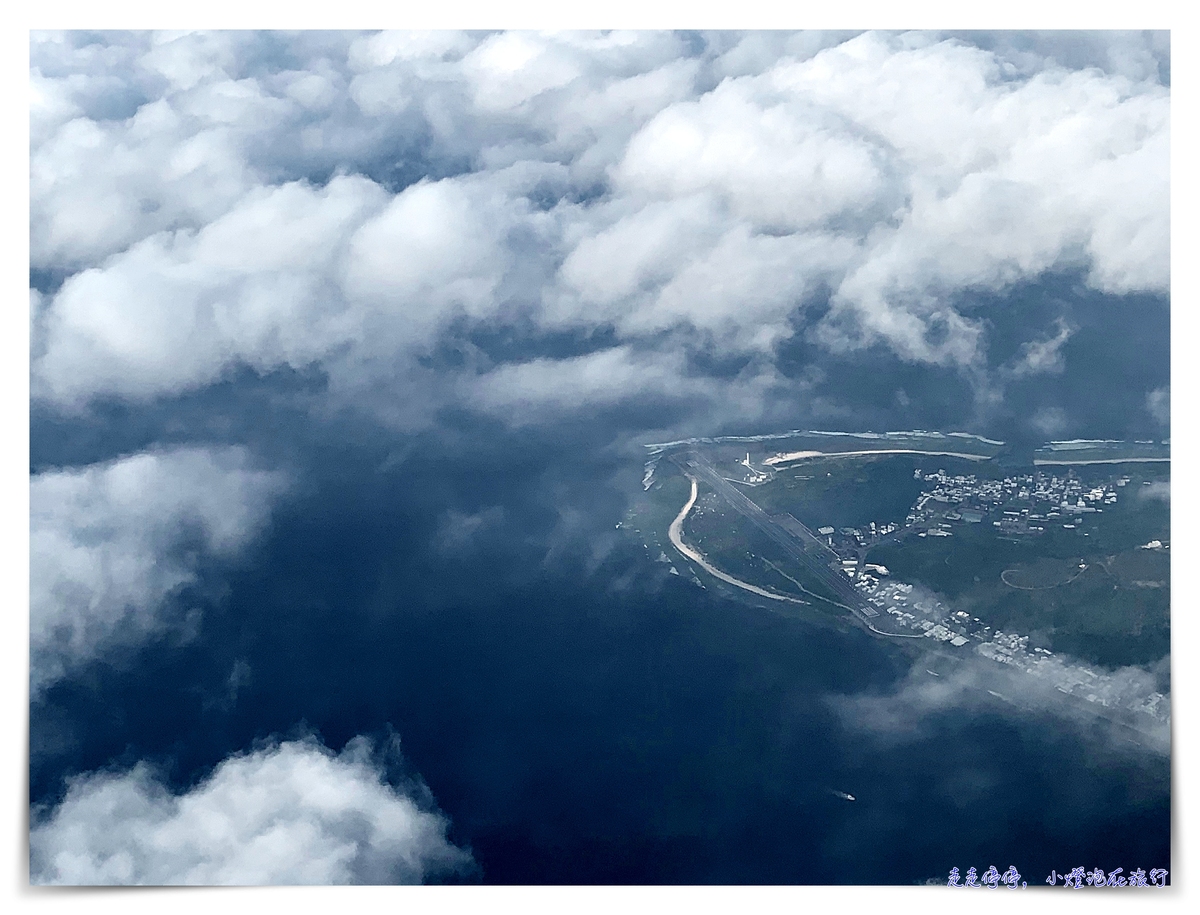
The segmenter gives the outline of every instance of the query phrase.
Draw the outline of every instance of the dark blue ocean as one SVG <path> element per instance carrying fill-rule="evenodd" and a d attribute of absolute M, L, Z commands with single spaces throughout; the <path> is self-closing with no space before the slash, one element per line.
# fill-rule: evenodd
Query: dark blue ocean
<path fill-rule="evenodd" d="M 31 800 L 38 805 L 58 798 L 70 774 L 155 760 L 178 790 L 195 783 L 225 756 L 272 737 L 314 733 L 336 750 L 356 734 L 399 738 L 403 760 L 393 760 L 392 779 L 423 782 L 451 823 L 450 839 L 471 849 L 479 867 L 465 879 L 491 883 L 911 884 L 946 878 L 951 868 L 1016 867 L 1031 886 L 1072 868 L 1170 868 L 1169 760 L 1149 753 L 1118 751 L 1053 715 L 947 709 L 925 717 L 912 735 L 885 740 L 836 714 L 831 699 L 894 689 L 911 663 L 891 646 L 862 635 L 779 616 L 673 577 L 614 529 L 639 472 L 611 456 L 590 467 L 532 459 L 522 448 L 465 455 L 431 445 L 390 463 L 366 449 L 325 450 L 310 467 L 305 490 L 281 510 L 258 548 L 181 598 L 180 608 L 202 607 L 202 623 L 58 684 L 31 712 Z M 459 539 L 446 536 L 445 520 L 450 509 L 491 519 Z"/>

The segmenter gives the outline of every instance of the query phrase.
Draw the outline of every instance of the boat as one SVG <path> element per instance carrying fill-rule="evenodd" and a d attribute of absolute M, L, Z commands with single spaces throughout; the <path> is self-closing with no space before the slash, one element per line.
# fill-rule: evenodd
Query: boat
<path fill-rule="evenodd" d="M 836 796 L 848 801 L 855 801 L 856 799 L 854 796 L 848 793 L 836 790 L 837 789 L 831 789 L 832 793 Z"/>

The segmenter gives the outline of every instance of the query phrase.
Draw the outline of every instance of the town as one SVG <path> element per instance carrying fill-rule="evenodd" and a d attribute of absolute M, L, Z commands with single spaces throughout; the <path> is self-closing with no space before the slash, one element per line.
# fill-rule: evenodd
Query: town
<path fill-rule="evenodd" d="M 1045 648 L 1028 649 L 1029 637 L 995 630 L 963 611 L 953 611 L 935 598 L 926 594 L 914 594 L 913 584 L 880 580 L 879 575 L 887 575 L 885 570 L 860 575 L 855 585 L 867 600 L 892 616 L 896 624 L 957 648 L 972 644 L 975 652 L 981 656 L 1045 680 L 1059 691 L 1106 708 L 1123 708 L 1148 715 L 1161 722 L 1169 720 L 1169 704 L 1162 693 L 1133 694 L 1116 678 L 1077 662 L 1066 662 Z"/>
<path fill-rule="evenodd" d="M 960 609 L 953 609 L 921 585 L 898 580 L 884 564 L 866 561 L 869 553 L 880 545 L 914 538 L 948 538 L 965 529 L 992 530 L 997 538 L 1018 542 L 1043 537 L 1054 526 L 1087 538 L 1082 522 L 1116 506 L 1132 477 L 1117 474 L 1106 480 L 1084 483 L 1072 468 L 1054 472 L 1040 469 L 1001 477 L 914 469 L 913 478 L 924 484 L 903 520 L 875 520 L 855 527 L 824 525 L 811 531 L 790 514 L 768 516 L 735 485 L 750 492 L 777 478 L 781 468 L 767 460 L 756 466 L 749 453 L 734 461 L 720 460 L 720 470 L 706 462 L 697 449 L 670 454 L 686 474 L 698 475 L 714 490 L 697 514 L 705 516 L 722 500 L 758 525 L 829 587 L 860 622 L 878 635 L 903 640 L 931 639 L 941 653 L 954 657 L 968 651 L 1014 672 L 1023 672 L 1103 713 L 1126 710 L 1160 723 L 1170 720 L 1170 699 L 1162 693 L 1145 688 L 1146 678 L 1115 676 L 1041 647 L 1030 647 L 1028 635 L 1002 631 Z M 655 486 L 660 453 L 647 462 L 642 488 Z M 1089 567 L 1081 560 L 1059 584 L 1068 584 Z M 1170 544 L 1156 539 L 1141 546 L 1143 550 L 1167 551 Z M 659 560 L 679 574 L 654 537 Z M 773 562 L 763 564 L 795 582 Z M 813 477 L 796 474 L 791 478 L 805 482 Z M 740 581 L 742 590 L 758 589 Z M 690 578 L 703 587 L 693 571 Z M 1019 588 L 1002 575 L 1006 585 Z"/>
<path fill-rule="evenodd" d="M 1086 513 L 1103 513 L 1103 506 L 1117 503 L 1117 488 L 1126 486 L 1130 478 L 1124 477 L 1088 489 L 1070 473 L 1062 477 L 1043 472 L 1007 477 L 1000 480 L 977 480 L 974 474 L 951 476 L 940 470 L 923 475 L 918 469 L 916 476 L 935 485 L 920 496 L 906 520 L 908 527 L 925 527 L 917 536 L 951 536 L 951 522 L 980 523 L 990 514 L 999 511 L 1002 516 L 991 522 L 1004 536 L 1017 537 L 1041 534 L 1049 524 L 1060 523 L 1064 529 L 1076 529 L 1079 518 Z"/>
<path fill-rule="evenodd" d="M 1061 692 L 1107 708 L 1125 708 L 1165 722 L 1169 717 L 1169 703 L 1163 694 L 1129 695 L 1116 678 L 1081 664 L 1065 662 L 1043 647 L 1028 649 L 1029 637 L 995 630 L 965 612 L 952 610 L 930 594 L 915 592 L 912 584 L 889 580 L 888 568 L 877 564 L 858 565 L 867 547 L 907 530 L 919 537 L 952 535 L 953 524 L 979 524 L 997 512 L 1002 516 L 991 523 L 1006 537 L 1038 536 L 1049 523 L 1061 523 L 1066 530 L 1074 529 L 1081 514 L 1103 512 L 1103 506 L 1117 504 L 1118 490 L 1128 485 L 1130 477 L 1120 476 L 1100 485 L 1086 487 L 1071 473 L 1061 476 L 1041 472 L 980 481 L 974 474 L 950 476 L 942 469 L 927 474 L 916 470 L 915 476 L 932 485 L 919 495 L 904 525 L 870 523 L 865 529 L 821 527 L 818 531 L 841 558 L 843 570 L 866 601 L 891 616 L 896 625 L 957 648 L 972 644 L 978 655 L 1044 679 Z M 1157 540 L 1145 544 L 1142 549 L 1166 549 L 1170 547 Z"/>

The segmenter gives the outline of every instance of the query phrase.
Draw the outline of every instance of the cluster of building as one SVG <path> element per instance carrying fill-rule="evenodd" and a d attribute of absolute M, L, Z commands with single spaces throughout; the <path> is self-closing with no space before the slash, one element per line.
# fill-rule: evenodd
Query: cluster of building
<path fill-rule="evenodd" d="M 1107 709 L 1126 709 L 1146 715 L 1160 722 L 1169 720 L 1169 698 L 1132 681 L 1062 660 L 1043 647 L 1029 648 L 1029 637 L 995 630 L 964 611 L 954 611 L 928 593 L 908 583 L 893 580 L 886 566 L 864 562 L 867 551 L 882 539 L 899 531 L 912 531 L 919 537 L 951 536 L 956 526 L 990 522 L 1002 537 L 1039 535 L 1052 525 L 1076 529 L 1081 518 L 1118 502 L 1118 491 L 1129 483 L 1129 477 L 1116 477 L 1099 485 L 1084 485 L 1071 470 L 1062 475 L 1038 471 L 998 479 L 980 478 L 973 474 L 951 475 L 940 469 L 931 473 L 916 470 L 915 477 L 930 485 L 923 488 L 903 523 L 871 522 L 860 527 L 818 527 L 815 534 L 839 556 L 836 562 L 860 597 L 860 614 L 877 626 L 886 618 L 893 633 L 927 637 L 1039 678 L 1058 691 Z M 746 454 L 735 482 L 752 486 L 764 482 L 770 476 L 754 467 Z M 695 509 L 696 516 L 710 512 L 717 497 L 710 493 L 703 495 Z M 653 484 L 654 462 L 647 465 L 644 487 Z M 1169 548 L 1159 541 L 1150 541 L 1142 549 L 1157 550 Z M 660 550 L 659 562 L 670 562 L 666 554 Z"/>
<path fill-rule="evenodd" d="M 846 527 L 836 529 L 830 525 L 818 528 L 816 532 L 832 550 L 840 554 L 852 555 L 864 548 L 870 547 L 882 538 L 897 531 L 900 526 L 894 523 L 870 522 L 862 528 Z"/>
<path fill-rule="evenodd" d="M 1107 708 L 1122 708 L 1146 714 L 1159 721 L 1169 719 L 1169 702 L 1162 693 L 1132 693 L 1128 683 L 1083 665 L 1066 663 L 1044 648 L 1029 648 L 1029 637 L 995 630 L 963 611 L 953 612 L 934 597 L 914 592 L 913 585 L 895 581 L 883 581 L 876 575 L 862 573 L 854 583 L 867 602 L 892 617 L 894 625 L 959 648 L 971 645 L 976 654 L 1043 679 L 1061 692 Z"/>
<path fill-rule="evenodd" d="M 1126 476 L 1095 486 L 1084 485 L 1070 470 L 1063 476 L 1038 472 L 995 479 L 977 479 L 975 475 L 950 475 L 940 469 L 932 473 L 915 472 L 914 477 L 934 484 L 921 493 L 906 519 L 906 527 L 921 528 L 917 536 L 951 536 L 955 523 L 980 523 L 989 518 L 1002 535 L 1019 537 L 1042 534 L 1049 526 L 1058 525 L 1067 530 L 1077 529 L 1084 514 L 1104 512 L 1103 506 L 1116 504 L 1118 497 L 1117 490 L 1130 482 Z"/>

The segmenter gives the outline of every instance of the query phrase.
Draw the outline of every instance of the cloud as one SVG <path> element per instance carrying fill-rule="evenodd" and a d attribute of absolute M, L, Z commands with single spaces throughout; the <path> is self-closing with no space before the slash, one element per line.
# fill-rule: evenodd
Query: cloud
<path fill-rule="evenodd" d="M 618 190 L 673 201 L 702 191 L 715 193 L 735 218 L 784 234 L 872 211 L 887 202 L 884 152 L 870 138 L 847 131 L 838 118 L 801 95 L 782 94 L 760 80 L 728 79 L 697 100 L 677 103 L 662 111 L 633 137 L 622 159 L 612 171 Z"/>
<path fill-rule="evenodd" d="M 505 415 L 518 425 L 525 416 L 533 418 L 547 412 L 571 412 L 584 406 L 610 405 L 635 392 L 642 395 L 665 397 L 684 395 L 695 388 L 684 379 L 682 367 L 677 363 L 665 362 L 651 354 L 639 354 L 626 347 L 616 347 L 590 354 L 562 359 L 540 358 L 521 363 L 507 363 L 480 377 L 473 384 L 473 399 L 487 410 Z"/>
<path fill-rule="evenodd" d="M 625 212 L 625 204 L 594 208 L 588 217 L 596 223 L 564 258 L 555 290 L 547 297 L 542 319 L 553 326 L 592 328 L 611 322 L 625 341 L 647 340 L 664 330 L 694 331 L 711 346 L 730 353 L 770 352 L 774 344 L 792 335 L 791 318 L 817 290 L 837 275 L 842 264 L 854 254 L 854 243 L 843 236 L 823 231 L 779 235 L 765 234 L 746 221 L 725 219 L 721 202 L 708 192 L 665 200 L 651 200 L 636 210 Z"/>
<path fill-rule="evenodd" d="M 30 481 L 30 631 L 31 675 L 34 693 L 116 644 L 136 642 L 169 624 L 164 603 L 180 589 L 197 581 L 201 562 L 233 559 L 266 524 L 272 502 L 287 485 L 281 472 L 254 469 L 244 448 L 190 448 L 138 454 L 100 465 L 38 473 Z"/>
<path fill-rule="evenodd" d="M 1085 265 L 1092 285 L 1107 292 L 1166 291 L 1168 279 L 1168 182 L 1169 104 L 1167 90 L 1088 70 L 1074 72 L 1053 66 L 1022 80 L 991 53 L 956 42 L 935 42 L 919 35 L 889 36 L 868 33 L 795 65 L 780 64 L 774 82 L 839 113 L 888 148 L 907 200 L 890 222 L 880 222 L 870 236 L 870 251 L 861 264 L 852 267 L 835 295 L 835 317 L 852 316 L 851 325 L 869 340 L 882 338 L 910 360 L 963 363 L 977 358 L 977 328 L 967 316 L 946 313 L 946 299 L 960 289 L 997 288 L 1060 266 Z M 934 319 L 950 325 L 944 342 L 931 344 L 921 336 Z M 860 346 L 859 341 L 834 327 L 827 335 Z"/>
<path fill-rule="evenodd" d="M 527 206 L 523 199 L 511 200 L 485 182 L 449 179 L 433 183 L 421 182 L 396 195 L 382 212 L 357 230 L 347 253 L 345 286 L 349 297 L 403 317 L 401 346 L 406 338 L 426 339 L 446 312 L 460 311 L 475 316 L 491 314 L 495 308 L 495 295 L 511 254 L 504 244 L 506 233 Z"/>
<path fill-rule="evenodd" d="M 466 513 L 451 509 L 443 515 L 439 526 L 436 542 L 439 549 L 447 554 L 455 554 L 467 547 L 473 546 L 478 539 L 497 532 L 505 523 L 505 513 L 502 506 L 496 505 L 475 513 Z"/>
<path fill-rule="evenodd" d="M 31 111 L 31 206 L 36 215 L 31 224 L 31 264 L 36 267 L 80 267 L 96 263 L 153 232 L 176 227 L 199 227 L 223 213 L 232 202 L 264 181 L 246 157 L 246 139 L 256 131 L 277 129 L 288 104 L 252 80 L 238 80 L 230 75 L 247 43 L 234 33 L 194 33 L 182 36 L 116 33 L 103 43 L 82 33 L 32 33 L 31 38 L 31 73 L 34 89 Z"/>
<path fill-rule="evenodd" d="M 1137 488 L 1137 497 L 1142 500 L 1155 500 L 1170 504 L 1170 483 L 1162 481 L 1153 481 Z"/>
<path fill-rule="evenodd" d="M 1061 407 L 1046 407 L 1037 411 L 1029 420 L 1030 424 L 1037 433 L 1044 438 L 1051 438 L 1065 433 L 1070 427 L 1070 420 L 1067 414 Z"/>
<path fill-rule="evenodd" d="M 398 498 L 429 455 L 466 464 L 414 494 L 434 560 L 466 551 L 520 579 L 571 566 L 582 581 L 619 547 L 613 493 L 636 491 L 638 441 L 816 425 L 883 429 L 900 402 L 910 422 L 929 428 L 1018 375 L 1058 372 L 1074 324 L 1054 321 L 1070 304 L 1082 327 L 1126 292 L 1166 299 L 1168 267 L 1169 49 L 1165 33 L 1034 34 L 633 32 L 315 32 L 38 32 L 31 34 L 30 267 L 31 396 L 39 454 L 59 462 L 68 437 L 105 454 L 190 426 L 272 438 L 325 485 L 387 514 L 355 467 L 391 468 L 387 490 Z M 438 879 L 468 867 L 423 793 L 387 787 L 375 762 L 308 743 L 287 743 L 228 759 L 205 783 L 177 794 L 149 766 L 79 776 L 60 807 L 37 814 L 32 843 L 35 879 L 48 882 L 361 882 Z M 39 785 L 57 781 L 80 731 L 70 720 L 71 691 L 46 688 L 156 640 L 200 635 L 193 598 L 248 555 L 290 482 L 240 448 L 192 446 L 37 474 L 31 480 L 31 644 Z M 270 681 L 270 664 L 233 646 L 210 664 L 205 716 L 254 716 L 245 693 Z M 972 680 L 941 698 L 904 686 L 899 699 L 866 696 L 857 710 L 882 728 L 916 708 L 970 702 Z M 1009 411 L 1051 436 L 1088 421 L 1073 401 L 1045 408 Z M 1027 305 L 1013 294 L 1053 277 L 1071 289 L 1017 332 Z M 1166 381 L 1153 373 L 1132 388 L 1136 400 Z M 1164 415 L 1162 387 L 1144 403 L 1152 416 Z M 1005 366 L 987 357 L 1002 332 Z"/>
<path fill-rule="evenodd" d="M 1168 385 L 1149 392 L 1146 399 L 1147 407 L 1156 422 L 1169 429 L 1170 423 L 1170 387 Z"/>
<path fill-rule="evenodd" d="M 934 717 L 946 712 L 977 712 L 1000 701 L 1019 708 L 1022 713 L 1050 714 L 1100 738 L 1111 747 L 1129 749 L 1133 737 L 1143 750 L 1164 756 L 1170 753 L 1170 724 L 1138 714 L 1139 726 L 1136 732 L 1101 717 L 1056 690 L 1062 674 L 1073 662 L 1058 654 L 1044 663 L 1051 665 L 1051 672 L 1038 676 L 1008 669 L 989 659 L 971 656 L 962 658 L 949 672 L 933 656 L 915 661 L 905 677 L 887 691 L 829 697 L 828 702 L 847 727 L 868 733 L 886 745 L 922 739 L 929 734 Z M 1145 697 L 1158 690 L 1159 669 L 1165 670 L 1170 662 L 1166 658 L 1152 669 L 1133 666 L 1105 672 L 1112 679 L 1111 696 L 1118 701 Z M 935 678 L 925 671 L 930 667 L 943 667 L 941 675 Z"/>
<path fill-rule="evenodd" d="M 337 756 L 314 740 L 285 742 L 224 760 L 207 779 L 182 794 L 169 791 L 144 762 L 123 773 L 95 772 L 73 779 L 62 803 L 35 821 L 30 833 L 31 883 L 70 885 L 164 885 L 363 884 L 418 883 L 469 872 L 473 866 L 470 854 L 447 841 L 447 823 L 418 788 L 398 790 L 387 783 L 366 739 L 356 738 Z"/>
<path fill-rule="evenodd" d="M 34 395 L 67 403 L 103 394 L 142 399 L 214 383 L 230 368 L 242 363 L 264 370 L 287 365 L 301 368 L 354 339 L 361 330 L 359 319 L 336 296 L 331 274 L 338 255 L 368 212 L 383 206 L 385 194 L 367 178 L 343 176 L 318 189 L 299 182 L 250 192 L 235 207 L 194 233 L 187 231 L 156 233 L 99 266 L 72 275 L 55 295 L 44 317 L 45 349 L 35 374 Z"/>
<path fill-rule="evenodd" d="M 609 384 L 578 385 L 583 363 L 562 358 L 525 369 L 543 342 L 563 333 L 612 335 L 615 362 L 659 363 L 663 387 L 694 387 L 697 355 L 751 359 L 768 380 L 779 348 L 796 336 L 842 357 L 881 344 L 907 362 L 959 369 L 970 384 L 987 387 L 988 314 L 964 304 L 971 296 L 1066 270 L 1103 294 L 1166 293 L 1169 270 L 1169 88 L 1163 84 L 1166 48 L 1157 33 L 1079 37 L 877 33 L 719 34 L 510 32 L 497 34 L 413 33 L 111 35 L 35 33 L 32 42 L 31 265 L 64 277 L 35 303 L 32 390 L 38 402 L 79 410 L 99 398 L 154 399 L 206 387 L 238 368 L 317 367 L 328 376 L 331 404 L 388 407 L 397 386 L 417 385 L 409 399 L 461 406 L 460 395 L 478 402 L 473 363 L 451 378 L 413 382 L 445 338 L 524 327 L 526 352 L 489 357 L 498 379 L 559 376 L 577 406 L 609 404 L 622 377 L 631 396 L 651 371 L 617 371 Z M 1055 343 L 1034 339 L 1018 372 L 1054 370 Z M 427 422 L 437 405 L 407 418 Z"/>
<path fill-rule="evenodd" d="M 1094 68 L 1106 73 L 1123 76 L 1133 81 L 1169 82 L 1170 58 L 1169 32 L 1107 30 L 1097 31 L 1073 30 L 1034 31 L 1006 31 L 945 33 L 945 37 L 976 43 L 996 53 L 1020 74 L 1031 74 L 1050 66 L 1061 66 L 1070 69 Z"/>
<path fill-rule="evenodd" d="M 1017 378 L 1046 373 L 1061 373 L 1065 366 L 1061 351 L 1063 346 L 1071 337 L 1076 330 L 1060 317 L 1056 322 L 1056 333 L 1050 337 L 1031 341 L 1022 345 L 1020 356 L 1010 368 L 1011 377 Z"/>

